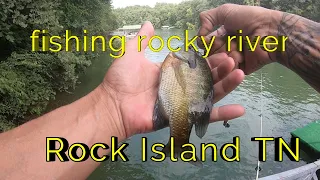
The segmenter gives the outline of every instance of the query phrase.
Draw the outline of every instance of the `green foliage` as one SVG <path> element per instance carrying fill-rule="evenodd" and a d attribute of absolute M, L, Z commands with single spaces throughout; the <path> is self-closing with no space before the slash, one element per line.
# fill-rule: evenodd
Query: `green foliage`
<path fill-rule="evenodd" d="M 79 74 L 83 72 L 85 68 L 91 65 L 91 61 L 99 55 L 98 53 L 62 52 L 57 53 L 43 52 L 32 52 L 31 45 L 32 45 L 30 36 L 34 30 L 49 30 L 49 36 L 65 34 L 65 30 L 71 30 L 73 35 L 81 37 L 84 29 L 88 30 L 92 34 L 107 35 L 108 31 L 115 29 L 117 25 L 115 16 L 113 14 L 110 0 L 85 0 L 81 1 L 77 0 L 2 0 L 0 3 L 0 101 L 0 132 L 9 129 L 32 116 L 39 116 L 46 108 L 48 102 L 54 98 L 57 92 L 67 91 L 75 88 L 78 81 Z"/>
<path fill-rule="evenodd" d="M 116 9 L 115 12 L 116 15 L 119 20 L 119 26 L 127 25 L 132 24 L 141 24 L 145 21 L 150 21 L 154 24 L 155 28 L 159 28 L 166 25 L 174 26 L 177 28 L 192 29 L 196 29 L 199 24 L 199 13 L 210 8 L 209 7 L 207 0 L 195 0 L 193 1 L 185 1 L 179 4 L 157 3 L 154 8 L 147 6 L 133 6 L 124 8 Z"/>
<path fill-rule="evenodd" d="M 272 9 L 274 9 L 290 13 L 297 14 L 312 20 L 319 22 L 320 20 L 320 1 L 318 0 L 261 0 L 261 6 Z"/>
<path fill-rule="evenodd" d="M 231 0 L 227 1 L 223 0 L 187 0 L 189 1 L 184 1 L 178 4 L 157 3 L 154 8 L 147 6 L 134 6 L 123 8 L 116 9 L 115 13 L 119 20 L 119 24 L 120 26 L 132 24 L 140 24 L 147 20 L 152 22 L 156 28 L 161 28 L 161 26 L 169 25 L 178 28 L 188 29 L 193 30 L 197 29 L 200 25 L 199 18 L 199 14 L 203 11 L 216 7 L 225 3 L 243 4 L 244 0 Z"/>
<path fill-rule="evenodd" d="M 66 29 L 71 28 L 81 33 L 83 28 L 85 28 L 91 32 L 96 33 L 100 33 L 110 31 L 116 29 L 117 25 L 117 22 L 115 17 L 111 10 L 110 0 L 104 1 L 106 0 L 86 0 L 82 1 L 72 0 L 62 0 L 61 3 L 62 9 L 64 13 L 62 14 L 61 23 Z"/>
<path fill-rule="evenodd" d="M 320 0 L 187 0 L 189 1 L 184 1 L 178 4 L 158 3 L 152 8 L 148 6 L 134 6 L 123 8 L 116 9 L 115 13 L 119 20 L 119 26 L 127 25 L 132 24 L 140 24 L 147 20 L 152 22 L 155 28 L 159 28 L 164 25 L 175 26 L 176 28 L 191 29 L 198 29 L 200 25 L 199 22 L 199 13 L 203 11 L 211 9 L 223 4 L 228 3 L 247 5 L 263 6 L 264 7 L 283 11 L 301 15 L 310 19 L 318 21 L 320 20 Z"/>
<path fill-rule="evenodd" d="M 57 32 L 61 27 L 56 25 L 59 24 L 59 5 L 58 0 L 47 1 L 37 0 L 2 0 L 0 3 L 0 18 L 0 38 L 4 38 L 13 46 L 21 48 L 28 48 L 26 41 L 29 38 L 30 34 L 33 29 L 47 29 L 53 32 Z"/>
<path fill-rule="evenodd" d="M 1 126 L 0 131 L 0 133 L 6 131 L 7 131 L 14 128 L 16 125 L 14 123 L 6 121 L 5 118 L 6 117 L 0 116 L 0 128 Z"/>
<path fill-rule="evenodd" d="M 1 101 L 0 108 L 0 114 L 15 120 L 23 118 L 27 114 L 31 114 L 40 115 L 46 107 L 50 99 L 53 99 L 57 91 L 65 91 L 71 88 L 75 88 L 79 72 L 86 67 L 90 65 L 90 61 L 86 60 L 85 56 L 77 56 L 70 52 L 63 52 L 51 54 L 37 53 L 19 53 L 13 52 L 11 56 L 5 61 L 0 63 L 0 97 Z"/>

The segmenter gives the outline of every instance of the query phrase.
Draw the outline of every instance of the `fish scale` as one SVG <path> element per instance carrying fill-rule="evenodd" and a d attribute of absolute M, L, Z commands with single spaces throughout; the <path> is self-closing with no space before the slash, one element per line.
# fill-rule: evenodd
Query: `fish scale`
<path fill-rule="evenodd" d="M 170 127 L 173 127 L 171 132 L 170 133 L 171 136 L 178 142 L 182 141 L 180 140 L 184 141 L 183 137 L 181 138 L 180 138 L 182 134 L 188 133 L 189 129 L 190 128 L 183 128 L 187 124 L 181 124 L 181 122 L 175 120 L 178 119 L 188 119 L 188 104 L 186 104 L 186 100 L 187 94 L 186 94 L 182 96 L 177 96 L 177 94 L 184 94 L 181 92 L 183 92 L 182 88 L 179 86 L 177 81 L 173 77 L 175 76 L 173 71 L 172 71 L 170 67 L 167 71 L 164 71 L 164 77 L 170 77 L 165 80 L 166 81 L 170 81 L 165 83 L 166 85 L 160 88 L 160 91 L 168 91 L 169 88 L 174 87 L 178 87 L 173 90 L 174 91 L 169 91 L 169 98 L 168 100 L 164 100 L 164 107 L 165 111 L 169 112 L 169 116 L 170 120 L 169 123 Z M 179 129 L 183 130 L 178 133 L 177 133 Z M 171 107 L 176 107 L 174 108 L 169 108 Z M 182 128 L 178 128 L 178 127 L 182 127 Z"/>

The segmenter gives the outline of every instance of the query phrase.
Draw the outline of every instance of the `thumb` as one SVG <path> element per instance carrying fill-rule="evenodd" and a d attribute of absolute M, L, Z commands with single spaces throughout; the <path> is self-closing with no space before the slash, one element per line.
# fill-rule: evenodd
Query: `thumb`
<path fill-rule="evenodd" d="M 147 48 L 149 40 L 150 40 L 153 35 L 154 37 L 154 31 L 155 31 L 153 26 L 151 22 L 147 21 L 142 25 L 142 26 L 135 38 L 131 40 L 130 44 L 134 44 L 135 49 L 139 51 L 143 51 Z"/>
<path fill-rule="evenodd" d="M 239 9 L 240 5 L 232 4 L 225 4 L 206 11 L 200 13 L 200 22 L 201 26 L 198 32 L 198 35 L 202 36 L 206 36 L 207 35 L 213 31 L 215 26 L 224 25 L 225 25 L 226 18 L 231 14 L 229 13 L 235 10 L 235 9 Z"/>

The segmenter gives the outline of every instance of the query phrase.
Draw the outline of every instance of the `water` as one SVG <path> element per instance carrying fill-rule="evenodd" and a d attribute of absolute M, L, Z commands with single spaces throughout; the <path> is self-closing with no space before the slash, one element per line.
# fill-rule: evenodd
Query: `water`
<path fill-rule="evenodd" d="M 218 162 L 208 161 L 204 163 L 204 168 L 200 169 L 186 163 L 173 163 L 168 160 L 160 163 L 150 161 L 142 162 L 141 157 L 141 137 L 148 137 L 148 158 L 154 155 L 151 151 L 151 145 L 155 143 L 167 143 L 169 134 L 169 128 L 153 133 L 134 136 L 126 141 L 129 145 L 125 152 L 129 159 L 129 162 L 104 162 L 88 179 L 176 179 L 255 179 L 255 169 L 257 165 L 257 152 L 258 148 L 257 143 L 251 141 L 251 137 L 257 137 L 260 133 L 260 111 L 261 103 L 263 103 L 263 119 L 264 123 L 263 136 L 282 137 L 288 142 L 290 142 L 290 132 L 313 121 L 318 120 L 320 112 L 319 107 L 320 103 L 320 95 L 310 87 L 297 75 L 278 64 L 270 64 L 259 71 L 247 77 L 243 83 L 234 91 L 214 106 L 219 106 L 229 104 L 242 104 L 246 110 L 246 115 L 230 122 L 231 127 L 227 129 L 222 126 L 222 122 L 218 122 L 210 125 L 208 131 L 203 139 L 197 138 L 193 130 L 190 141 L 199 148 L 201 143 L 215 143 L 219 149 L 223 144 L 232 142 L 234 136 L 240 136 L 240 162 L 227 162 L 223 161 L 218 153 Z M 52 107 L 57 107 L 71 102 L 83 96 L 92 90 L 101 82 L 110 63 L 110 58 L 106 56 L 99 57 L 81 78 L 82 82 L 76 90 L 70 94 L 60 94 L 52 105 Z M 299 162 L 291 162 L 285 154 L 283 162 L 274 162 L 274 143 L 268 143 L 267 148 L 267 161 L 261 164 L 262 170 L 260 173 L 260 177 L 269 175 L 302 166 L 308 162 L 314 160 L 305 153 L 301 151 L 301 156 L 302 160 Z M 161 52 L 155 53 L 147 49 L 146 56 L 153 62 L 162 62 L 169 51 L 165 46 Z M 165 39 L 172 35 L 178 35 L 184 38 L 184 32 L 180 30 L 166 30 L 168 31 L 157 30 L 156 34 L 161 36 Z M 260 89 L 261 73 L 263 73 L 263 90 L 262 95 Z M 173 48 L 179 43 L 176 39 L 172 43 Z M 159 47 L 159 41 L 154 41 L 154 47 Z M 206 155 L 210 160 L 211 154 L 209 150 Z M 190 35 L 195 35 L 195 32 L 190 32 Z M 201 156 L 198 150 L 196 155 Z"/>

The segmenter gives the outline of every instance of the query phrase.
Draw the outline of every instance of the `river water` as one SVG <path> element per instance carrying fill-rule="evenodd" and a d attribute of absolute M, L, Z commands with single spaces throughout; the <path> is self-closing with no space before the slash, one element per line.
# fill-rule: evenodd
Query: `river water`
<path fill-rule="evenodd" d="M 258 155 L 258 142 L 251 142 L 251 137 L 256 137 L 260 135 L 260 121 L 261 107 L 263 107 L 263 136 L 268 137 L 283 137 L 289 144 L 291 136 L 290 132 L 311 122 L 320 119 L 320 95 L 305 83 L 302 79 L 292 72 L 278 64 L 270 64 L 259 71 L 251 75 L 246 77 L 245 81 L 234 91 L 214 106 L 219 106 L 227 104 L 242 104 L 246 109 L 246 113 L 243 117 L 233 120 L 230 128 L 224 128 L 221 121 L 210 125 L 206 134 L 203 139 L 199 139 L 195 134 L 193 129 L 190 141 L 199 149 L 201 143 L 215 143 L 219 150 L 222 145 L 226 143 L 232 143 L 233 137 L 240 136 L 240 162 L 226 162 L 221 159 L 219 151 L 217 163 L 210 161 L 211 157 L 210 149 L 207 153 L 208 160 L 202 164 L 205 164 L 202 169 L 193 166 L 188 163 L 177 162 L 173 163 L 168 159 L 160 163 L 149 160 L 146 162 L 142 162 L 141 155 L 141 137 L 148 137 L 148 159 L 154 155 L 151 151 L 151 145 L 155 143 L 167 143 L 169 136 L 169 128 L 164 129 L 153 133 L 134 136 L 126 141 L 129 145 L 125 152 L 129 159 L 129 162 L 104 162 L 88 179 L 92 179 L 180 179 L 254 179 L 256 174 L 255 169 L 257 165 Z M 70 94 L 63 93 L 58 95 L 56 100 L 51 104 L 51 108 L 55 108 L 72 102 L 87 94 L 97 86 L 102 80 L 110 64 L 111 59 L 107 54 L 94 61 L 92 65 L 81 78 L 81 82 L 75 91 Z M 261 163 L 262 169 L 260 173 L 260 177 L 269 175 L 298 167 L 315 160 L 308 156 L 308 154 L 301 151 L 300 162 L 291 162 L 285 154 L 283 162 L 274 162 L 274 143 L 267 143 L 267 161 Z M 153 62 L 162 62 L 169 51 L 166 47 L 160 52 L 154 53 L 148 48 L 145 55 Z M 156 34 L 161 36 L 166 40 L 169 36 L 176 35 L 184 37 L 184 31 L 180 30 L 157 30 Z M 261 92 L 260 84 L 261 82 L 261 72 L 263 75 L 263 91 Z M 159 41 L 153 41 L 154 47 L 158 47 Z M 172 41 L 172 46 L 177 45 L 178 41 Z M 195 32 L 190 32 L 190 36 L 195 35 Z M 231 156 L 232 152 L 228 151 L 227 155 Z M 201 156 L 198 150 L 196 155 Z"/>

